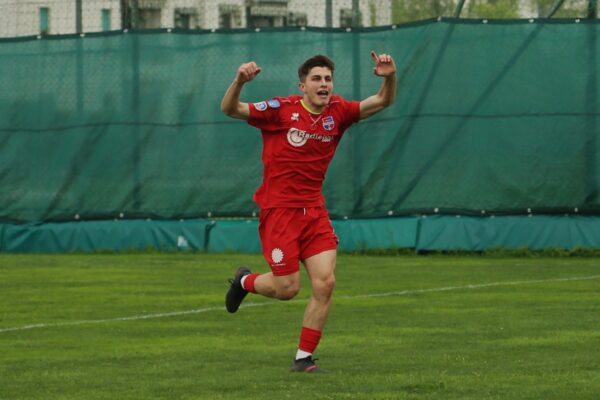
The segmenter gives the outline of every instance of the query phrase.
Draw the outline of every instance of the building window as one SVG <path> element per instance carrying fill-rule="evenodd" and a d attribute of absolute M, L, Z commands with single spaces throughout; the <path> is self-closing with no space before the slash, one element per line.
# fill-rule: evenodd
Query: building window
<path fill-rule="evenodd" d="M 219 5 L 219 28 L 237 28 L 241 27 L 241 10 L 239 6 L 223 4 Z"/>
<path fill-rule="evenodd" d="M 362 26 L 362 15 L 359 10 L 358 14 L 357 23 L 357 25 L 353 24 L 353 13 L 352 9 L 351 9 L 345 8 L 347 9 L 340 9 L 340 27 L 344 28 L 353 27 L 355 26 L 358 27 Z"/>
<path fill-rule="evenodd" d="M 146 29 L 161 28 L 161 8 L 140 8 L 139 11 L 139 28 Z"/>
<path fill-rule="evenodd" d="M 174 15 L 174 27 L 176 28 L 189 29 L 193 29 L 199 27 L 197 20 L 197 12 L 193 9 L 181 8 L 183 9 L 176 9 Z"/>
<path fill-rule="evenodd" d="M 190 28 L 190 16 L 189 14 L 181 13 L 177 13 L 176 11 L 174 24 L 175 28 L 191 29 Z"/>
<path fill-rule="evenodd" d="M 273 27 L 277 27 L 284 26 L 284 21 L 280 18 L 265 16 L 250 16 L 248 20 L 248 27 L 254 28 Z"/>
<path fill-rule="evenodd" d="M 307 14 L 305 13 L 289 13 L 288 18 L 288 25 L 291 26 L 307 26 Z"/>
<path fill-rule="evenodd" d="M 111 10 L 109 9 L 103 9 L 101 10 L 101 14 L 102 30 L 105 31 L 110 31 L 111 29 Z"/>
<path fill-rule="evenodd" d="M 287 16 L 288 18 L 287 0 L 258 0 L 253 2 L 250 2 L 247 8 L 247 26 L 256 28 L 267 27 L 280 27 L 288 25 Z"/>
<path fill-rule="evenodd" d="M 352 27 L 352 10 L 350 9 L 341 9 L 340 12 L 340 27 L 344 28 L 348 27 Z"/>
<path fill-rule="evenodd" d="M 47 7 L 42 7 L 40 8 L 39 9 L 39 26 L 40 34 L 42 35 L 46 35 L 50 33 L 49 12 L 50 14 L 49 8 Z"/>

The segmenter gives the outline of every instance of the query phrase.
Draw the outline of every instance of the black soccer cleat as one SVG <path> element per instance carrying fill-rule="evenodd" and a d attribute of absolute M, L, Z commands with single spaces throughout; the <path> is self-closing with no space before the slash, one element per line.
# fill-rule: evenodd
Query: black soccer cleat
<path fill-rule="evenodd" d="M 248 293 L 241 285 L 241 278 L 251 273 L 251 271 L 246 266 L 242 266 L 238 268 L 238 269 L 233 279 L 229 279 L 230 287 L 226 295 L 225 302 L 226 308 L 229 313 L 235 313 L 238 309 L 243 300 Z"/>
<path fill-rule="evenodd" d="M 326 372 L 322 370 L 314 363 L 318 359 L 313 359 L 312 356 L 308 356 L 308 357 L 300 359 L 294 361 L 290 369 L 291 372 L 297 372 L 318 373 L 322 373 Z"/>

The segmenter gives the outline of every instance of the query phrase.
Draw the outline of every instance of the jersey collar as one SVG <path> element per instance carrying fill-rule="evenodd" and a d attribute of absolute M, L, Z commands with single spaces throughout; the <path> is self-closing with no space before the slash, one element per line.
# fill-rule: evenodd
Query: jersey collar
<path fill-rule="evenodd" d="M 303 99 L 300 99 L 300 102 L 304 109 L 308 111 L 310 113 L 315 115 L 319 115 L 323 112 L 319 113 L 312 110 L 304 103 Z"/>

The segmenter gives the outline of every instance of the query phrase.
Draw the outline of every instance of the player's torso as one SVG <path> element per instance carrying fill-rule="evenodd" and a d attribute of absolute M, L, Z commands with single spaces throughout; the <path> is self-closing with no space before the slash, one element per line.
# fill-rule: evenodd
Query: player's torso
<path fill-rule="evenodd" d="M 263 140 L 263 182 L 255 195 L 255 200 L 261 208 L 284 207 L 301 207 L 324 206 L 324 201 L 321 190 L 327 169 L 345 128 L 356 119 L 356 107 L 352 110 L 350 105 L 334 98 L 321 114 L 313 114 L 302 105 L 300 96 L 291 96 L 253 104 L 251 123 L 261 129 Z"/>
<path fill-rule="evenodd" d="M 271 157 L 273 162 L 315 163 L 324 164 L 318 166 L 326 168 L 333 155 L 341 137 L 341 125 L 334 105 L 330 105 L 320 114 L 311 113 L 301 103 L 299 98 L 284 98 L 267 102 L 267 107 L 278 105 L 278 129 L 271 131 L 267 131 L 263 133 L 265 152 L 264 156 Z"/>

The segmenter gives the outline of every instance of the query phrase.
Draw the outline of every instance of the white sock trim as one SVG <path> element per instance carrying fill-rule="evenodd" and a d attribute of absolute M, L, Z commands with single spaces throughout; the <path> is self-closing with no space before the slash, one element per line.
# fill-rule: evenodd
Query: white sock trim
<path fill-rule="evenodd" d="M 244 290 L 246 290 L 245 285 L 244 286 L 245 281 L 248 277 L 250 275 L 246 275 L 242 277 L 241 281 L 241 285 Z"/>
<path fill-rule="evenodd" d="M 295 359 L 297 360 L 300 359 L 305 358 L 312 355 L 312 353 L 309 353 L 305 351 L 298 349 Z"/>

